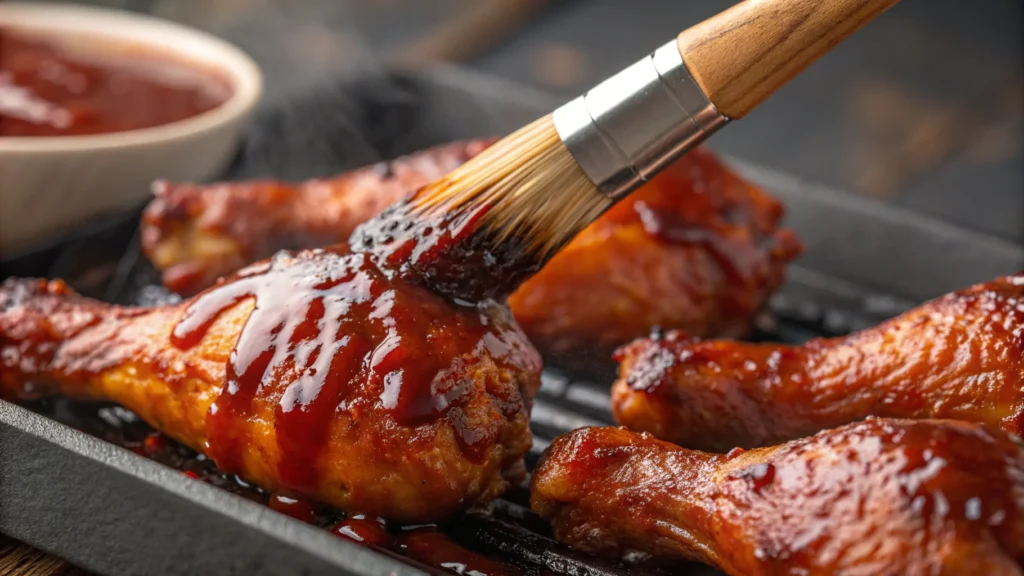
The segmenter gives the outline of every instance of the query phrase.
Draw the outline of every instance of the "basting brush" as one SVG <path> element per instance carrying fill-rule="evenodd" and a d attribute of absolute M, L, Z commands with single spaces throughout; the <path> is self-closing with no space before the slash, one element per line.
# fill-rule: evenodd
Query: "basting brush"
<path fill-rule="evenodd" d="M 681 33 L 678 37 L 581 96 L 501 140 L 442 179 L 427 186 L 352 237 L 352 244 L 404 263 L 429 278 L 433 288 L 464 300 L 500 296 L 511 292 L 579 232 L 612 205 L 732 120 L 741 119 L 769 96 L 844 39 L 895 4 L 899 0 L 747 0 Z M 477 263 L 453 268 L 447 262 L 460 257 Z M 396 234 L 413 240 L 396 242 Z"/>

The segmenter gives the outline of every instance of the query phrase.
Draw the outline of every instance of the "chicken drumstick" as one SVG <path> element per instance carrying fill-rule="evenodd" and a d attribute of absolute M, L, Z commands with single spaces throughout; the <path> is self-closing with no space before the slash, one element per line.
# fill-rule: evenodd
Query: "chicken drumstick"
<path fill-rule="evenodd" d="M 505 474 L 523 473 L 522 456 L 530 449 L 529 406 L 539 383 L 540 359 L 505 307 L 491 302 L 459 306 L 372 264 L 367 256 L 337 248 L 278 255 L 181 304 L 148 309 L 116 307 L 77 296 L 61 281 L 9 280 L 0 287 L 0 396 L 15 397 L 52 393 L 117 401 L 175 439 L 210 456 L 222 471 L 237 474 L 269 490 L 319 501 L 347 510 L 408 522 L 434 521 L 498 495 L 506 486 Z"/>
<path fill-rule="evenodd" d="M 620 428 L 582 428 L 552 442 L 534 473 L 531 494 L 532 509 L 551 522 L 556 539 L 587 552 L 620 557 L 635 550 L 666 559 L 703 561 L 734 575 L 802 574 L 809 576 L 838 574 L 905 575 L 1021 575 L 1024 558 L 1024 450 L 1018 440 L 1001 431 L 959 421 L 870 419 L 779 446 L 721 455 L 694 451 Z"/>
<path fill-rule="evenodd" d="M 638 340 L 619 351 L 620 377 L 613 387 L 612 402 L 616 422 L 687 447 L 723 451 L 735 447 L 767 446 L 871 416 L 914 418 L 952 418 L 986 423 L 1018 435 L 1024 434 L 1024 272 L 964 289 L 925 304 L 883 324 L 846 337 L 814 340 L 800 346 L 717 341 L 694 341 L 674 332 L 660 338 Z"/>
<path fill-rule="evenodd" d="M 428 183 L 445 175 L 488 146 L 491 140 L 471 140 L 437 147 L 388 162 L 383 162 L 346 173 L 334 178 L 292 184 L 268 180 L 200 185 L 159 181 L 153 184 L 154 199 L 144 212 L 141 225 L 142 248 L 149 259 L 161 271 L 164 284 L 177 293 L 188 296 L 208 287 L 221 277 L 283 249 L 317 248 L 345 242 L 357 226 L 373 217 L 389 205 Z"/>

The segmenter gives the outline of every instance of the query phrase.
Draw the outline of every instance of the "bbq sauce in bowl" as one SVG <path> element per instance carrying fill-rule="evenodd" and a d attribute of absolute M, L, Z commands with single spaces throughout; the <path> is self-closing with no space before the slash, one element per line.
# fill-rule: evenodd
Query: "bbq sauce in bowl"
<path fill-rule="evenodd" d="M 231 92 L 228 82 L 211 71 L 166 57 L 126 50 L 107 56 L 80 53 L 40 34 L 0 27 L 0 137 L 46 137 L 106 134 L 160 126 L 194 117 L 218 107 L 230 98 Z"/>

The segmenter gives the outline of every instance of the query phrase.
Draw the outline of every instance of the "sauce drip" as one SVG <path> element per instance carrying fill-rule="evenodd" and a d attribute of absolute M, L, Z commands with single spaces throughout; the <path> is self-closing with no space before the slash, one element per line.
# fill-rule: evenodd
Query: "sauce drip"
<path fill-rule="evenodd" d="M 313 507 L 307 502 L 280 495 L 272 495 L 267 502 L 268 507 L 278 512 L 296 519 L 305 523 L 313 523 L 316 519 L 316 513 Z"/>
<path fill-rule="evenodd" d="M 522 571 L 510 565 L 496 561 L 462 547 L 448 536 L 433 527 L 417 527 L 403 530 L 397 537 L 397 551 L 409 557 L 428 565 L 466 576 L 514 576 L 523 574 Z"/>
<path fill-rule="evenodd" d="M 331 528 L 331 532 L 336 535 L 365 545 L 389 548 L 394 544 L 392 536 L 389 532 L 385 522 L 379 518 L 370 519 L 363 515 L 356 515 L 337 523 Z"/>
<path fill-rule="evenodd" d="M 433 525 L 399 527 L 394 533 L 385 521 L 379 518 L 369 518 L 363 515 L 356 515 L 336 523 L 330 530 L 334 535 L 365 545 L 391 551 L 429 567 L 464 576 L 516 576 L 524 573 L 513 566 L 494 560 L 465 548 Z"/>
<path fill-rule="evenodd" d="M 127 55 L 108 58 L 89 58 L 45 41 L 26 37 L 0 26 L 0 137 L 29 137 L 103 134 L 158 126 L 193 117 L 217 107 L 229 98 L 230 90 L 226 82 L 210 73 L 200 71 L 185 64 L 161 58 Z"/>
<path fill-rule="evenodd" d="M 318 485 L 320 456 L 328 446 L 331 427 L 341 412 L 354 420 L 369 411 L 384 411 L 399 425 L 414 426 L 447 417 L 468 457 L 478 457 L 497 440 L 488 436 L 493 431 L 465 425 L 461 406 L 479 382 L 473 382 L 473 365 L 488 356 L 501 367 L 539 366 L 539 361 L 505 308 L 488 302 L 475 307 L 456 305 L 427 290 L 377 268 L 368 257 L 339 248 L 304 251 L 294 255 L 282 252 L 270 260 L 242 270 L 237 276 L 196 297 L 172 332 L 172 343 L 183 350 L 197 345 L 222 313 L 246 299 L 256 301 L 227 363 L 225 385 L 210 409 L 206 423 L 208 454 L 223 472 L 242 473 L 252 428 L 260 422 L 273 422 L 280 451 L 279 476 L 286 488 L 314 494 Z M 512 399 L 505 408 L 510 415 L 522 410 L 521 400 Z"/>

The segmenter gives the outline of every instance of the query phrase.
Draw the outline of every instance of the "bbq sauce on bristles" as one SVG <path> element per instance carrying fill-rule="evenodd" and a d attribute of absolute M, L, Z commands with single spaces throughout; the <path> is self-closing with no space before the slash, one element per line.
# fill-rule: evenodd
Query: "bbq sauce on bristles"
<path fill-rule="evenodd" d="M 512 293 L 572 238 L 610 207 L 613 201 L 596 188 L 565 147 L 554 126 L 551 116 L 545 116 L 494 144 L 440 180 L 426 186 L 357 229 L 350 242 L 354 249 L 368 252 L 385 261 L 386 267 L 414 273 L 429 287 L 455 299 L 469 303 L 502 298 Z"/>
<path fill-rule="evenodd" d="M 747 0 L 683 32 L 659 48 L 545 117 L 507 137 L 437 182 L 427 186 L 357 230 L 349 244 L 375 256 L 381 269 L 412 273 L 432 289 L 467 303 L 510 294 L 571 238 L 619 198 L 732 120 L 742 118 L 780 87 L 846 37 L 895 4 L 898 0 Z"/>

